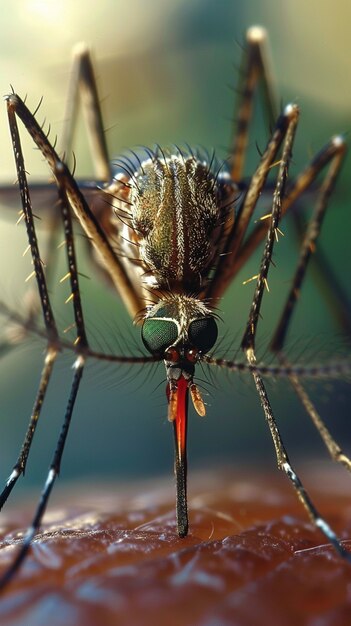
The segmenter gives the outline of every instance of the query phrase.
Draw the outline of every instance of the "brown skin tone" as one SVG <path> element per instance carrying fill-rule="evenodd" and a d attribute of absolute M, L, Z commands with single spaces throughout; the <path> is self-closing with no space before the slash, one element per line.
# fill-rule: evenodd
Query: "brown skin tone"
<path fill-rule="evenodd" d="M 87 626 L 101 624 L 179 624 L 195 626 L 211 618 L 215 624 L 232 624 L 235 616 L 239 625 L 253 626 L 259 623 L 309 626 L 315 619 L 324 617 L 323 625 L 348 626 L 351 604 L 347 591 L 351 581 L 351 566 L 338 557 L 322 536 L 306 519 L 304 511 L 282 476 L 251 469 L 217 471 L 192 477 L 189 496 L 190 534 L 182 540 L 176 534 L 173 491 L 168 482 L 155 480 L 140 485 L 63 489 L 49 509 L 48 516 L 25 564 L 0 601 L 0 621 L 7 626 L 27 624 L 83 624 Z M 320 509 L 351 550 L 351 498 L 342 472 L 336 472 L 328 465 L 311 476 L 307 472 L 306 481 Z M 13 557 L 14 550 L 4 545 L 16 543 L 16 533 L 24 528 L 33 506 L 32 502 L 6 516 L 2 534 L 6 539 L 0 550 L 1 572 Z"/>

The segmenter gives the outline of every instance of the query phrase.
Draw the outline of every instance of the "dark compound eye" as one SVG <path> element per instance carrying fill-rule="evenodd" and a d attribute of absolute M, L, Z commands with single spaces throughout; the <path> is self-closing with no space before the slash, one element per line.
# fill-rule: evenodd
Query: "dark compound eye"
<path fill-rule="evenodd" d="M 178 327 L 174 322 L 166 320 L 149 318 L 145 320 L 141 332 L 142 340 L 148 351 L 152 354 L 163 354 L 169 347 L 173 345 L 178 338 Z"/>
<path fill-rule="evenodd" d="M 191 345 L 195 347 L 201 352 L 206 353 L 213 347 L 217 339 L 218 333 L 217 323 L 213 317 L 204 317 L 195 320 L 190 323 L 188 330 L 188 338 Z"/>

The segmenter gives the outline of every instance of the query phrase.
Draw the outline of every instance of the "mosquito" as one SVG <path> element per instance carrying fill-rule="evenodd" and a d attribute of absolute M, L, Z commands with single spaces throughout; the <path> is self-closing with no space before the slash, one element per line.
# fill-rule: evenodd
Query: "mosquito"
<path fill-rule="evenodd" d="M 121 157 L 113 167 L 109 162 L 96 84 L 89 51 L 84 45 L 76 49 L 69 92 L 63 143 L 63 154 L 70 155 L 79 95 L 85 114 L 100 186 L 93 183 L 87 188 L 76 181 L 64 157 L 60 157 L 26 104 L 13 92 L 6 97 L 9 121 L 23 211 L 40 301 L 47 347 L 35 403 L 21 450 L 0 497 L 0 508 L 4 504 L 25 468 L 56 358 L 62 349 L 75 351 L 74 372 L 61 430 L 41 497 L 31 524 L 11 565 L 0 580 L 0 587 L 5 587 L 21 565 L 40 526 L 58 473 L 85 364 L 90 357 L 122 364 L 148 364 L 163 362 L 167 381 L 168 418 L 173 426 L 175 447 L 176 521 L 178 535 L 183 538 L 188 532 L 187 485 L 187 437 L 188 399 L 199 415 L 205 415 L 206 406 L 195 378 L 196 368 L 201 364 L 234 372 L 247 372 L 253 377 L 261 406 L 273 440 L 278 468 L 286 474 L 312 521 L 343 559 L 351 562 L 351 556 L 311 500 L 290 461 L 278 428 L 264 382 L 266 376 L 284 377 L 288 379 L 333 459 L 351 470 L 351 462 L 328 431 L 301 382 L 302 377 L 336 378 L 349 373 L 349 363 L 345 361 L 316 366 L 290 364 L 284 349 L 287 335 L 310 260 L 315 250 L 323 219 L 346 152 L 343 136 L 335 136 L 322 148 L 294 181 L 287 180 L 300 109 L 294 104 L 288 104 L 278 115 L 267 46 L 267 33 L 258 26 L 248 29 L 243 57 L 235 126 L 229 158 L 219 167 L 214 156 L 208 157 L 200 150 L 158 147 L 134 153 L 133 158 Z M 48 163 L 57 186 L 68 267 L 66 277 L 70 284 L 76 334 L 73 345 L 59 336 L 39 247 L 17 122 L 19 118 Z M 149 356 L 126 356 L 96 352 L 90 346 L 81 300 L 72 216 L 76 218 L 88 238 L 95 260 L 123 301 L 132 319 L 141 329 L 141 340 Z M 270 343 L 271 350 L 277 357 L 278 365 L 263 365 L 256 361 L 256 337 L 263 295 L 266 288 L 274 249 L 280 236 L 279 221 L 294 206 L 304 193 L 312 187 L 318 189 L 313 213 L 301 240 L 298 261 L 281 315 Z M 224 293 L 257 247 L 264 240 L 264 248 L 241 347 L 246 360 L 229 360 L 212 355 L 217 338 L 217 311 Z M 263 87 L 265 107 L 273 130 L 249 183 L 242 183 L 254 98 L 259 85 Z M 272 168 L 277 172 L 269 212 L 248 234 L 248 228 Z M 10 318 L 29 330 L 34 329 L 36 313 L 31 310 L 25 320 L 12 312 Z M 50 247 L 45 265 L 53 264 L 55 253 Z M 325 170 L 321 184 L 316 178 Z M 342 306 L 339 318 L 347 316 Z M 333 286 L 326 284 L 330 295 Z"/>

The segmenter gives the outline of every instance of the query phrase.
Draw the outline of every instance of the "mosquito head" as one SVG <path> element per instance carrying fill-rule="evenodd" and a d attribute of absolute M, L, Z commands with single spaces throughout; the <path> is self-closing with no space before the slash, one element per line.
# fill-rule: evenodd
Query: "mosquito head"
<path fill-rule="evenodd" d="M 216 320 L 212 312 L 200 301 L 184 295 L 175 295 L 162 300 L 150 308 L 145 317 L 142 329 L 142 339 L 145 346 L 151 354 L 163 356 L 167 371 L 177 368 L 183 370 L 185 378 L 193 375 L 196 362 L 215 345 L 218 333 Z"/>
<path fill-rule="evenodd" d="M 144 320 L 142 330 L 142 339 L 145 346 L 151 354 L 162 355 L 165 365 L 168 384 L 169 408 L 169 418 L 172 422 L 176 417 L 177 393 L 180 380 L 186 381 L 186 385 L 190 390 L 194 406 L 198 413 L 204 414 L 205 408 L 199 392 L 193 381 L 196 363 L 201 360 L 201 356 L 209 351 L 215 344 L 218 333 L 217 324 L 213 313 L 201 302 L 193 298 L 182 295 L 175 295 L 160 301 L 149 310 Z"/>

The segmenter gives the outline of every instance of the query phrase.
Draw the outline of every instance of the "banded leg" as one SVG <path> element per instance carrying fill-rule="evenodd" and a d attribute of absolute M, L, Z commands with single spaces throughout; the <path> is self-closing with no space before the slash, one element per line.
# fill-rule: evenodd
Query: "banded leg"
<path fill-rule="evenodd" d="M 275 190 L 273 197 L 272 213 L 260 270 L 246 328 L 242 342 L 242 348 L 245 353 L 249 364 L 255 366 L 256 362 L 255 353 L 255 339 L 263 294 L 272 257 L 273 247 L 281 213 L 281 208 L 293 140 L 297 122 L 297 114 L 292 119 L 285 141 Z M 277 425 L 272 410 L 262 378 L 258 371 L 253 369 L 252 373 L 263 411 L 270 430 L 276 454 L 278 468 L 284 472 L 291 482 L 300 500 L 307 511 L 311 520 L 321 531 L 340 556 L 351 562 L 351 555 L 347 552 L 334 532 L 328 524 L 319 514 L 290 462 Z"/>
<path fill-rule="evenodd" d="M 32 442 L 38 422 L 53 368 L 57 355 L 57 350 L 49 344 L 46 350 L 43 368 L 40 379 L 39 386 L 29 422 L 24 440 L 18 457 L 0 495 L 0 510 L 2 509 L 14 487 L 19 477 L 24 474 Z"/>
<path fill-rule="evenodd" d="M 334 188 L 342 163 L 345 152 L 345 145 L 343 141 L 334 140 L 335 152 L 319 194 L 319 198 L 311 218 L 301 245 L 299 257 L 289 293 L 270 346 L 271 350 L 277 354 L 281 364 L 287 367 L 289 363 L 283 352 L 287 334 L 306 273 L 309 264 L 316 249 L 316 245 L 327 208 L 328 200 Z M 300 382 L 297 375 L 289 374 L 289 379 L 294 390 L 319 433 L 329 453 L 333 460 L 342 464 L 351 472 L 351 461 L 334 439 L 321 418 L 303 386 Z"/>
<path fill-rule="evenodd" d="M 11 565 L 0 579 L 0 590 L 4 589 L 12 579 L 22 564 L 30 548 L 32 541 L 40 527 L 54 483 L 59 473 L 62 456 L 71 420 L 73 410 L 84 367 L 84 357 L 78 356 L 74 365 L 75 370 L 70 394 L 63 423 L 53 458 L 37 509 L 33 518 L 32 523 L 27 532 L 15 558 Z"/>
<path fill-rule="evenodd" d="M 8 584 L 23 561 L 30 547 L 31 542 L 41 523 L 53 485 L 60 469 L 61 460 L 66 440 L 74 406 L 85 363 L 84 353 L 88 346 L 81 303 L 71 217 L 64 189 L 59 184 L 59 193 L 61 201 L 61 210 L 64 229 L 67 257 L 71 287 L 71 295 L 67 301 L 73 301 L 73 306 L 77 333 L 77 337 L 74 343 L 78 353 L 74 367 L 75 371 L 64 420 L 46 482 L 31 526 L 28 530 L 23 543 L 14 561 L 0 580 L 0 589 Z M 50 349 L 53 341 L 50 335 L 54 334 L 56 344 L 58 344 L 58 337 L 40 259 L 22 153 L 14 108 L 9 104 L 8 108 L 9 120 L 20 183 L 21 194 L 28 231 L 45 323 L 49 339 L 49 347 L 36 404 L 36 412 L 32 415 L 29 426 L 19 459 L 6 485 L 3 495 L 5 500 L 24 468 L 27 460 L 39 415 L 41 406 L 44 399 L 54 360 L 57 353 L 58 345 L 53 344 L 55 349 Z"/>
<path fill-rule="evenodd" d="M 291 482 L 296 492 L 299 499 L 305 508 L 313 524 L 319 529 L 341 557 L 351 563 L 351 553 L 347 552 L 334 532 L 327 522 L 323 519 L 311 500 L 301 481 L 291 465 L 272 411 L 262 379 L 259 374 L 254 373 L 253 376 L 263 410 L 270 430 L 274 445 L 276 454 L 278 469 L 283 471 Z M 254 364 L 254 354 L 248 356 Z"/>
<path fill-rule="evenodd" d="M 18 458 L 0 496 L 0 509 L 1 509 L 15 485 L 20 475 L 24 473 L 30 449 L 37 425 L 58 350 L 59 342 L 58 334 L 49 298 L 46 280 L 40 255 L 35 231 L 34 220 L 18 130 L 15 113 L 10 106 L 8 110 L 10 128 L 12 138 L 23 210 L 27 227 L 28 237 L 33 259 L 42 309 L 48 340 L 48 344 L 38 390 L 30 420 L 23 444 Z M 72 226 L 69 210 L 65 204 L 61 192 L 61 210 L 65 233 L 67 255 L 76 322 L 78 331 L 77 342 L 82 350 L 87 345 L 80 299 L 76 266 Z"/>
<path fill-rule="evenodd" d="M 34 221 L 24 162 L 15 114 L 10 107 L 8 112 L 11 135 L 14 152 L 23 211 L 32 258 L 37 285 L 40 297 L 42 311 L 47 337 L 47 345 L 43 368 L 36 398 L 23 444 L 18 458 L 0 496 L 0 509 L 2 508 L 18 479 L 20 475 L 24 473 L 31 445 L 40 415 L 41 410 L 59 347 L 58 333 L 50 301 L 43 267 L 41 259 L 35 230 Z"/>

